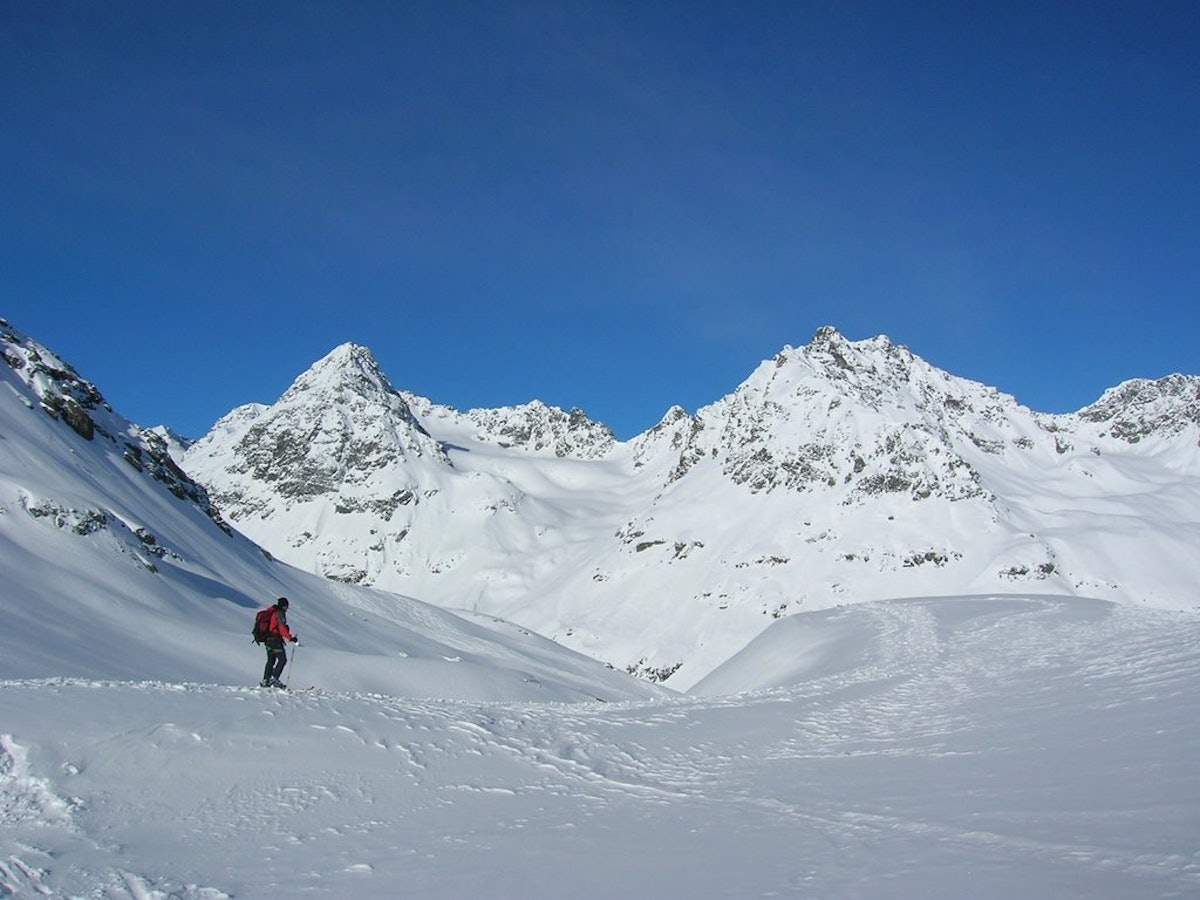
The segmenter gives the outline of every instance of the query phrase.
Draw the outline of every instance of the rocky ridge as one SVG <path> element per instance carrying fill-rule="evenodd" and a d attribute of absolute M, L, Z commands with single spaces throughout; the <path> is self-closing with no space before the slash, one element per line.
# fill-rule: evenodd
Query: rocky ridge
<path fill-rule="evenodd" d="M 161 433 L 134 425 L 115 413 L 98 389 L 47 348 L 17 331 L 6 321 L 0 318 L 0 351 L 6 364 L 29 388 L 42 412 L 70 428 L 78 438 L 89 442 L 98 441 L 108 443 L 131 468 L 159 483 L 177 498 L 195 505 L 225 532 L 229 528 L 212 502 L 206 489 L 186 474 L 171 455 L 167 442 Z M 103 514 L 93 511 L 84 518 L 94 524 L 106 520 Z M 22 398 L 31 408 L 32 403 Z"/>
<path fill-rule="evenodd" d="M 832 329 L 822 329 L 807 348 L 786 347 L 774 359 L 762 364 L 736 392 L 691 416 L 676 410 L 634 448 L 640 465 L 654 458 L 664 442 L 679 456 L 669 472 L 668 481 L 681 479 L 694 464 L 706 459 L 717 460 L 725 477 L 755 493 L 777 490 L 808 491 L 845 487 L 844 503 L 883 493 L 902 493 L 918 500 L 934 496 L 963 499 L 984 494 L 976 471 L 958 449 L 964 438 L 979 446 L 996 442 L 995 427 L 1011 418 L 1016 402 L 985 386 L 950 378 L 884 338 L 853 344 Z"/>
<path fill-rule="evenodd" d="M 551 454 L 560 458 L 601 459 L 609 455 L 618 445 L 615 436 L 608 426 L 590 419 L 582 409 L 574 408 L 566 411 L 538 401 L 495 409 L 475 408 L 464 413 L 403 390 L 401 395 L 422 421 L 470 434 L 472 438 L 507 450 L 512 449 L 536 455 Z"/>
<path fill-rule="evenodd" d="M 1155 380 L 1141 379 L 1130 380 L 1106 392 L 1098 401 L 1079 412 L 1078 420 L 1098 427 L 1097 437 L 1102 439 L 1110 436 L 1131 444 L 1158 435 L 1172 439 L 1200 426 L 1200 378 L 1176 374 Z"/>

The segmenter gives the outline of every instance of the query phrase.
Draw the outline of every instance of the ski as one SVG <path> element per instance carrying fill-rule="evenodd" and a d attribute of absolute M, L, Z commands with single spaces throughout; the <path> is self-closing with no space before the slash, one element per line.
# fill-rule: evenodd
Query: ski
<path fill-rule="evenodd" d="M 314 685 L 309 685 L 305 687 L 293 687 L 281 683 L 277 684 L 264 685 L 261 682 L 254 687 L 262 690 L 277 691 L 296 694 L 301 693 L 318 693 L 322 690 Z"/>

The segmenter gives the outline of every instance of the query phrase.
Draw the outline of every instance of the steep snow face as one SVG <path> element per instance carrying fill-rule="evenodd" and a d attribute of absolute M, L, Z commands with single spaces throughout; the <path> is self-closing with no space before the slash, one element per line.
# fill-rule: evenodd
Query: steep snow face
<path fill-rule="evenodd" d="M 397 590 L 449 607 L 466 607 L 509 618 L 598 658 L 685 689 L 776 619 L 793 612 L 886 597 L 1026 590 L 1079 594 L 1177 608 L 1194 604 L 1200 487 L 1194 377 L 1123 386 L 1076 416 L 1036 414 L 995 389 L 941 371 L 883 337 L 853 343 L 832 329 L 821 329 L 807 347 L 788 347 L 759 366 L 733 393 L 692 414 L 674 407 L 655 428 L 625 444 L 613 443 L 605 428 L 542 405 L 464 414 L 407 394 L 404 414 L 375 403 L 371 418 L 393 420 L 441 449 L 381 462 L 373 477 L 296 499 L 248 463 L 269 432 L 249 433 L 257 422 L 281 417 L 318 435 L 323 421 L 354 422 L 339 406 L 352 392 L 293 390 L 274 407 L 240 411 L 186 456 L 186 467 L 213 490 L 229 520 L 282 558 L 325 576 Z M 387 478 L 404 483 L 406 503 L 375 507 L 370 500 L 395 496 Z M 314 399 L 302 411 L 292 395 Z"/>
<path fill-rule="evenodd" d="M 423 697 L 562 700 L 626 699 L 659 690 L 510 624 L 489 617 L 464 618 L 405 597 L 336 584 L 278 562 L 217 518 L 203 489 L 185 476 L 166 455 L 164 437 L 139 429 L 110 408 L 98 390 L 48 350 L 0 322 L 0 436 L 0 657 L 0 678 L 69 676 L 253 684 L 261 677 L 265 654 L 248 639 L 253 612 L 281 595 L 292 598 L 292 625 L 305 641 L 298 677 L 336 689 L 381 691 Z M 232 417 L 254 422 L 264 410 L 249 410 Z"/>

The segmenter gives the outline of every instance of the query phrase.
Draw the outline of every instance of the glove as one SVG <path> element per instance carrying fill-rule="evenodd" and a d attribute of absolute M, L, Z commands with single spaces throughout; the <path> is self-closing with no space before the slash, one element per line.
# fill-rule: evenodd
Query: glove
<path fill-rule="evenodd" d="M 298 636 L 293 635 L 290 639 L 292 643 L 297 644 L 299 643 L 298 638 Z"/>

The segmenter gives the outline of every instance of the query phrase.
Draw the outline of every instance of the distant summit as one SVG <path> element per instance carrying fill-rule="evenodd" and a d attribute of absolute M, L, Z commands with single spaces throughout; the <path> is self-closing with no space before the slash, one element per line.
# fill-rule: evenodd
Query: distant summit
<path fill-rule="evenodd" d="M 843 503 L 882 493 L 900 493 L 918 500 L 934 496 L 962 499 L 984 494 L 978 475 L 962 451 L 1003 440 L 996 429 L 1039 431 L 1028 411 L 998 391 L 939 371 L 885 337 L 854 343 L 832 328 L 822 328 L 807 347 L 786 347 L 771 360 L 765 362 L 732 394 L 690 416 L 678 413 L 635 442 L 639 462 L 646 465 L 659 451 L 678 455 L 669 469 L 668 481 L 678 480 L 700 461 L 719 466 L 724 477 L 755 492 L 838 490 Z"/>
<path fill-rule="evenodd" d="M 337 347 L 298 377 L 280 399 L 280 404 L 321 402 L 342 403 L 355 398 L 362 401 L 396 408 L 391 398 L 400 398 L 369 349 L 352 343 L 346 343 Z"/>
<path fill-rule="evenodd" d="M 451 468 L 442 444 L 429 435 L 400 394 L 392 386 L 368 348 L 344 343 L 299 376 L 274 406 L 255 404 L 238 408 L 218 422 L 210 433 L 186 450 L 186 467 L 213 487 L 213 497 L 229 518 L 240 524 L 287 510 L 319 517 L 326 508 L 332 516 L 356 512 L 387 520 L 398 507 L 418 502 L 421 483 L 429 472 Z M 364 583 L 367 573 L 332 559 L 321 573 Z M 306 522 L 289 541 L 312 542 L 319 529 L 318 522 Z"/>
<path fill-rule="evenodd" d="M 1132 444 L 1157 436 L 1173 437 L 1200 428 L 1200 377 L 1175 374 L 1158 380 L 1137 379 L 1128 381 L 1106 392 L 1100 400 L 1080 411 L 1079 419 L 1102 427 L 1100 436 L 1113 436 Z"/>
<path fill-rule="evenodd" d="M 457 565 L 458 551 L 444 554 L 437 546 L 445 536 L 417 524 L 455 514 L 470 460 L 450 451 L 477 444 L 533 456 L 603 458 L 616 445 L 611 431 L 576 410 L 565 412 L 537 401 L 520 406 L 463 413 L 395 389 L 368 348 L 350 343 L 340 345 L 299 376 L 275 404 L 241 406 L 218 422 L 211 433 L 185 451 L 186 467 L 212 487 L 214 497 L 229 518 L 250 535 L 285 531 L 285 545 L 272 550 L 280 557 L 331 578 L 366 585 L 388 585 L 407 572 L 438 570 Z M 496 481 L 465 503 L 497 508 L 516 504 L 519 493 L 511 484 Z"/>

